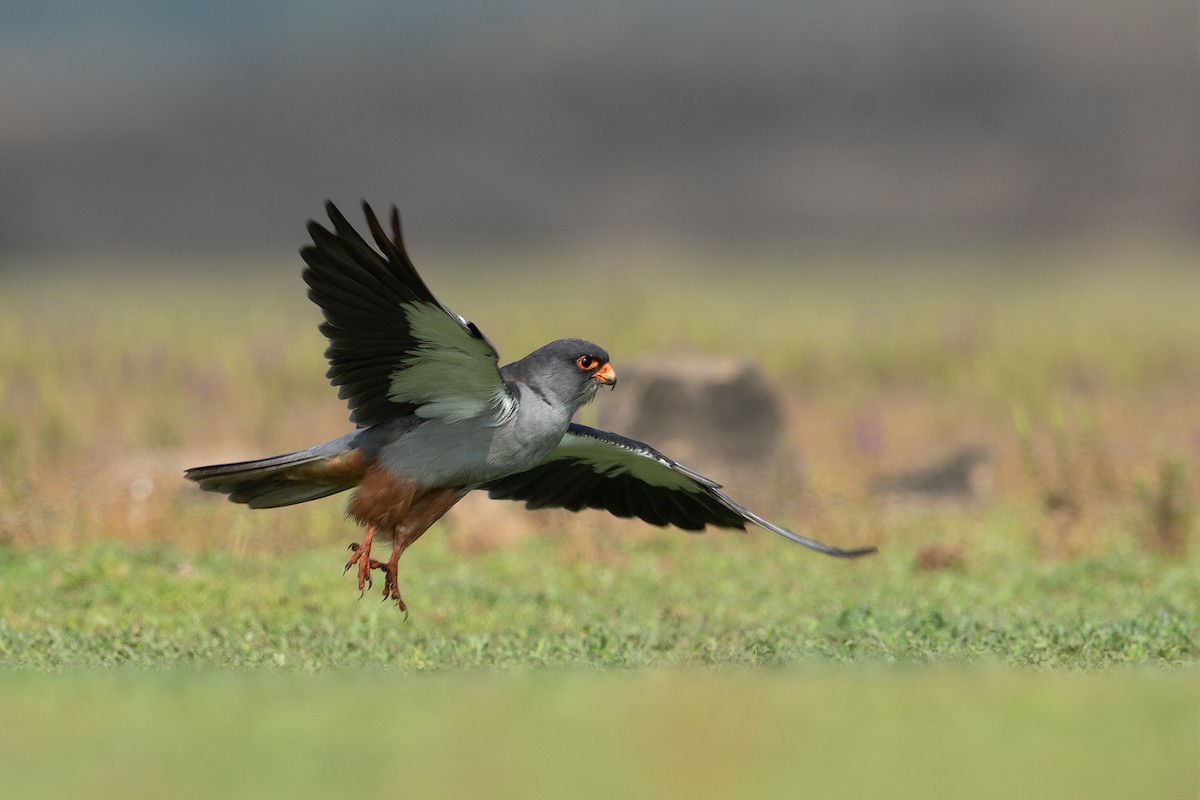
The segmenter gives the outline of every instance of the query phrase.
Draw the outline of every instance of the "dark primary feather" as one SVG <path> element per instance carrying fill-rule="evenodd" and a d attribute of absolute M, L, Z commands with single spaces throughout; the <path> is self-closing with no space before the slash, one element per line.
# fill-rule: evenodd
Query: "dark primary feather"
<path fill-rule="evenodd" d="M 309 298 L 322 309 L 325 321 L 319 328 L 330 342 L 325 355 L 330 365 L 326 376 L 339 390 L 339 397 L 348 401 L 352 421 L 362 428 L 413 412 L 417 405 L 393 401 L 388 396 L 393 376 L 413 357 L 421 343 L 415 338 L 401 304 L 417 302 L 434 307 L 451 318 L 466 337 L 484 342 L 496 354 L 481 332 L 437 301 L 416 271 L 404 247 L 398 211 L 393 205 L 390 216 L 392 234 L 389 238 L 370 206 L 364 202 L 363 211 L 377 251 L 360 235 L 332 203 L 325 204 L 334 231 L 310 220 L 308 230 L 314 244 L 302 248 L 301 255 L 307 265 L 302 275 L 309 288 Z"/>
<path fill-rule="evenodd" d="M 835 557 L 856 557 L 875 552 L 875 548 L 844 550 L 804 537 L 761 518 L 720 491 L 719 485 L 639 441 L 572 423 L 559 448 L 535 468 L 482 485 L 492 498 L 525 501 L 527 508 L 564 508 L 574 512 L 586 507 L 604 510 L 622 517 L 634 516 L 655 525 L 672 525 L 687 530 L 701 530 L 707 525 L 741 529 L 750 521 L 794 543 Z"/>
<path fill-rule="evenodd" d="M 491 498 L 524 501 L 529 509 L 556 508 L 579 511 L 586 507 L 607 511 L 621 517 L 636 517 L 655 525 L 674 525 L 685 530 L 698 531 L 708 524 L 743 529 L 745 521 L 702 490 L 705 485 L 695 481 L 687 470 L 643 443 L 573 423 L 568 429 L 568 437 L 578 437 L 578 443 L 594 442 L 606 455 L 661 464 L 662 469 L 676 471 L 672 478 L 676 486 L 653 486 L 619 466 L 598 472 L 596 460 L 588 457 L 587 448 L 560 448 L 536 468 L 485 484 Z"/>

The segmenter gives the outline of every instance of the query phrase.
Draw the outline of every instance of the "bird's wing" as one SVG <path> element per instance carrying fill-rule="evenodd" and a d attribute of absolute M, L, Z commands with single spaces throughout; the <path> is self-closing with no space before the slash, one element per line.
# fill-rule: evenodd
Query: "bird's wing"
<path fill-rule="evenodd" d="M 339 397 L 348 400 L 352 422 L 364 428 L 405 414 L 456 421 L 492 412 L 499 420 L 509 415 L 516 402 L 498 373 L 498 352 L 476 326 L 439 303 L 423 282 L 404 249 L 397 207 L 391 207 L 391 238 L 385 232 L 368 203 L 362 206 L 377 251 L 358 233 L 332 203 L 325 204 L 334 231 L 310 220 L 308 230 L 314 244 L 301 249 L 310 298 L 323 310 L 325 322 L 319 328 L 330 342 L 325 354 L 330 366 L 326 376 L 339 388 Z"/>
<path fill-rule="evenodd" d="M 481 485 L 492 498 L 525 501 L 526 508 L 563 508 L 576 512 L 585 507 L 606 510 L 619 517 L 635 516 L 654 525 L 673 525 L 688 530 L 701 530 L 707 525 L 742 529 L 749 521 L 789 541 L 830 556 L 852 558 L 875 552 L 876 547 L 844 550 L 807 538 L 765 520 L 722 493 L 720 485 L 638 441 L 572 423 L 557 448 L 538 467 Z"/>

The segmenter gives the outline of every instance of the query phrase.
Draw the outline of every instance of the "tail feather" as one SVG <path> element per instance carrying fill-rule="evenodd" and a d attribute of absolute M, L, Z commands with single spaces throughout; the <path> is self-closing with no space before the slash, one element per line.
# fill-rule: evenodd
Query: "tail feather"
<path fill-rule="evenodd" d="M 324 445 L 308 450 L 256 460 L 191 468 L 185 471 L 185 477 L 199 484 L 201 489 L 226 494 L 231 501 L 248 505 L 252 508 L 270 508 L 296 504 L 321 498 L 353 488 L 360 482 L 367 464 L 362 450 L 333 446 L 341 442 Z"/>

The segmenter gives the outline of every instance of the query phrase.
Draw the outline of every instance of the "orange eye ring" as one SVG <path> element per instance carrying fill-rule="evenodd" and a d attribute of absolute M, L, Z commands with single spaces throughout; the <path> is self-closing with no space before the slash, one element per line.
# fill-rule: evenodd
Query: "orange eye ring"
<path fill-rule="evenodd" d="M 575 362 L 578 368 L 584 371 L 590 371 L 596 368 L 599 364 L 598 360 L 588 355 L 582 355 Z"/>

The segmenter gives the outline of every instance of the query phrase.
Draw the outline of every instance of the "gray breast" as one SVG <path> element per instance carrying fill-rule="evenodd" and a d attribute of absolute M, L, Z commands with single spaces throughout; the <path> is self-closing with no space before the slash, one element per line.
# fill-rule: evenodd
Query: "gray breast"
<path fill-rule="evenodd" d="M 559 443 L 570 422 L 570 409 L 557 409 L 522 385 L 517 410 L 498 426 L 491 414 L 450 423 L 435 419 L 427 420 L 382 447 L 379 456 L 380 463 L 397 477 L 416 479 L 428 486 L 455 486 L 481 483 L 528 469 L 542 462 Z"/>

